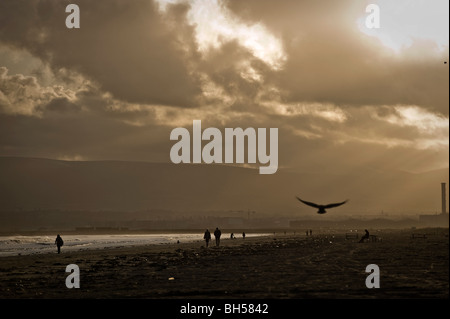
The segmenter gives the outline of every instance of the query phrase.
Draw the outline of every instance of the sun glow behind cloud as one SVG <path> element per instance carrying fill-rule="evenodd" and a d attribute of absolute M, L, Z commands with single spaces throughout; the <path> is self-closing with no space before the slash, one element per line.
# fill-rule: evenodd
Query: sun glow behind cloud
<path fill-rule="evenodd" d="M 195 26 L 195 35 L 199 52 L 206 55 L 210 49 L 218 48 L 222 46 L 225 42 L 236 41 L 243 47 L 247 49 L 255 57 L 266 63 L 272 70 L 280 70 L 286 60 L 286 55 L 283 49 L 282 42 L 275 36 L 269 32 L 265 26 L 259 23 L 253 24 L 247 24 L 241 21 L 226 8 L 220 0 L 196 0 L 192 1 L 182 0 L 157 0 L 163 13 L 166 9 L 168 4 L 187 3 L 191 6 L 188 15 L 188 19 L 191 24 Z"/>
<path fill-rule="evenodd" d="M 357 23 L 360 31 L 366 34 L 377 38 L 387 47 L 399 52 L 403 49 L 410 47 L 416 40 L 430 40 L 437 44 L 437 50 L 445 50 L 449 45 L 449 0 L 394 0 L 371 0 L 366 2 L 376 4 L 380 7 L 380 29 L 368 29 L 365 25 L 365 20 L 368 13 L 358 19 Z"/>

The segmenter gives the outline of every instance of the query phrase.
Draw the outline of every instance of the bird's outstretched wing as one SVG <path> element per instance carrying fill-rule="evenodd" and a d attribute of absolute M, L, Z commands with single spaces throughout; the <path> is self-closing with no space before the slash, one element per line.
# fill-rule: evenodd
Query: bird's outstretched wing
<path fill-rule="evenodd" d="M 340 203 L 334 203 L 325 205 L 324 208 L 326 209 L 340 206 L 348 202 L 348 200 L 345 201 Z"/>
<path fill-rule="evenodd" d="M 308 202 L 303 200 L 298 197 L 296 197 L 298 200 L 307 205 L 312 207 L 319 208 L 320 208 L 320 205 L 314 204 L 316 203 Z"/>

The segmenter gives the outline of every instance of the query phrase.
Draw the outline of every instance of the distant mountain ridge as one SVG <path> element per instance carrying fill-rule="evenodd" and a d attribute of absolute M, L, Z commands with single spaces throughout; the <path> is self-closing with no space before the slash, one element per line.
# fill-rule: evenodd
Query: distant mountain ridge
<path fill-rule="evenodd" d="M 259 175 L 255 169 L 221 165 L 204 165 L 115 161 L 68 161 L 32 158 L 0 157 L 0 211 L 41 209 L 130 211 L 150 209 L 165 209 L 178 211 L 213 210 L 252 210 L 267 214 L 297 214 L 302 217 L 316 214 L 314 210 L 299 203 L 294 196 L 300 196 L 308 200 L 324 203 L 348 199 L 349 203 L 328 214 L 351 213 L 362 215 L 371 212 L 439 212 L 441 203 L 440 182 L 448 182 L 449 168 L 418 174 L 359 169 L 345 174 L 297 173 L 282 169 L 273 175 Z"/>

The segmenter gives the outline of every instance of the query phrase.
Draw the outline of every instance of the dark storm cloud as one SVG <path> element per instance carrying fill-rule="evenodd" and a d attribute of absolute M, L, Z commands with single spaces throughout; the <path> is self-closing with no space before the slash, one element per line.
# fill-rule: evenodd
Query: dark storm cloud
<path fill-rule="evenodd" d="M 0 41 L 27 50 L 47 63 L 56 71 L 62 67 L 78 72 L 98 83 L 103 90 L 111 92 L 116 98 L 131 102 L 172 105 L 184 107 L 192 106 L 196 96 L 200 92 L 194 76 L 186 67 L 186 52 L 178 41 L 178 28 L 190 29 L 183 23 L 186 9 L 178 7 L 164 16 L 160 15 L 153 1 L 138 0 L 134 1 L 106 0 L 91 1 L 85 0 L 74 1 L 81 9 L 81 29 L 66 29 L 65 24 L 66 15 L 65 6 L 73 1 L 33 0 L 2 0 L 0 4 Z M 172 29 L 165 21 L 172 18 L 179 24 Z"/>
<path fill-rule="evenodd" d="M 166 141 L 170 133 L 169 128 L 151 123 L 142 126 L 130 125 L 127 120 L 131 122 L 141 117 L 144 112 L 128 112 L 126 116 L 104 109 L 93 111 L 78 111 L 79 105 L 74 104 L 60 99 L 55 99 L 43 108 L 43 117 L 20 115 L 0 114 L 0 153 L 4 156 L 14 156 L 37 157 L 69 159 L 101 160 L 105 159 L 134 160 L 166 161 L 171 147 Z"/>
<path fill-rule="evenodd" d="M 76 103 L 71 102 L 69 99 L 65 98 L 54 98 L 56 99 L 52 99 L 49 103 L 42 107 L 38 107 L 38 111 L 51 112 L 65 113 L 80 112 L 81 108 L 81 106 L 76 104 Z"/>

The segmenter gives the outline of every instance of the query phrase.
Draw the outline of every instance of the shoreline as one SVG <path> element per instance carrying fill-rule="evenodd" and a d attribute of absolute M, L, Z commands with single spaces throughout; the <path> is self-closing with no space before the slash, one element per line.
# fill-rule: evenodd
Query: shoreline
<path fill-rule="evenodd" d="M 176 234 L 204 234 L 205 229 L 165 229 L 131 230 L 127 229 L 119 230 L 110 229 L 102 230 L 90 230 L 86 231 L 78 230 L 46 230 L 18 231 L 6 231 L 0 232 L 0 237 L 15 236 L 56 236 L 57 233 L 68 235 L 140 235 L 163 234 L 171 233 Z M 250 234 L 253 233 L 263 233 L 282 232 L 286 229 L 220 229 L 226 233 L 234 232 L 239 234 L 243 232 Z"/>
<path fill-rule="evenodd" d="M 196 244 L 201 245 L 205 243 L 202 238 L 203 234 L 199 235 L 196 231 L 196 233 L 164 233 L 142 234 L 131 234 L 127 233 L 121 234 L 73 234 L 75 235 L 64 234 L 63 237 L 65 244 L 61 248 L 62 253 L 75 253 L 81 251 L 91 251 L 107 250 L 121 248 L 127 248 L 131 249 L 143 246 L 152 250 L 152 247 L 159 247 L 175 245 L 178 247 L 182 244 Z M 8 249 L 0 250 L 0 259 L 7 257 L 54 254 L 56 250 L 56 246 L 52 241 L 43 243 L 37 242 L 30 243 L 44 248 L 29 247 L 25 248 L 21 247 L 17 247 L 17 252 L 13 252 L 13 248 L 8 247 Z M 28 236 L 18 235 L 16 236 L 3 236 L 8 240 L 13 241 L 36 237 L 49 237 L 53 235 L 30 235 Z M 246 233 L 246 239 L 267 237 L 268 233 Z M 222 236 L 222 243 L 231 238 L 228 236 Z M 244 240 L 241 235 L 232 240 Z M 110 240 L 117 240 L 117 242 L 111 243 Z M 189 236 L 196 235 L 195 239 Z M 82 238 L 69 238 L 78 236 Z M 211 243 L 215 240 L 213 236 Z M 183 238 L 183 234 L 188 236 Z M 101 237 L 96 239 L 94 236 Z M 128 236 L 133 239 L 127 239 Z M 146 240 L 145 236 L 149 236 Z M 3 238 L 0 235 L 0 240 Z M 83 238 L 84 235 L 88 238 Z M 14 237 L 21 237 L 19 239 Z M 151 237 L 158 237 L 156 239 Z"/>
<path fill-rule="evenodd" d="M 118 235 L 116 234 L 127 235 L 163 234 L 170 233 L 177 234 L 182 233 L 203 234 L 206 228 L 197 228 L 155 229 L 126 229 L 128 228 L 118 229 L 111 228 L 103 229 L 99 228 L 90 230 L 73 229 L 69 230 L 60 229 L 48 230 L 28 230 L 6 231 L 0 231 L 0 237 L 13 236 L 56 236 L 57 233 L 69 235 Z M 287 227 L 269 228 L 265 227 L 261 228 L 220 228 L 223 233 L 231 233 L 240 234 L 244 231 L 246 234 L 257 233 L 270 233 L 283 234 L 284 232 L 292 234 L 295 232 L 302 235 L 307 230 L 312 229 L 317 233 L 325 234 L 326 233 L 333 233 L 338 234 L 347 232 L 351 230 L 357 230 L 364 233 L 364 227 L 349 226 L 345 227 L 331 227 L 327 226 L 319 227 Z M 366 228 L 373 231 L 380 231 L 389 232 L 393 231 L 398 232 L 426 230 L 432 232 L 440 229 L 444 230 L 450 228 L 447 226 L 430 226 L 424 225 L 420 227 L 376 227 L 368 225 Z"/>
<path fill-rule="evenodd" d="M 1 257 L 0 262 L 0 297 L 6 299 L 173 299 L 257 299 L 261 298 L 284 299 L 321 299 L 325 298 L 340 299 L 398 299 L 409 298 L 440 299 L 449 297 L 449 242 L 448 229 L 435 229 L 426 239 L 411 239 L 411 230 L 383 232 L 383 241 L 361 243 L 343 236 L 322 234 L 313 236 L 282 234 L 273 236 L 241 238 L 233 239 L 223 238 L 219 247 L 205 248 L 204 240 L 190 243 L 149 245 L 68 252 L 50 254 Z M 368 289 L 364 282 L 368 275 L 365 270 L 368 264 L 376 264 L 380 267 L 381 289 Z M 80 270 L 80 289 L 68 289 L 64 283 L 69 274 L 64 271 L 69 264 L 76 264 Z"/>

